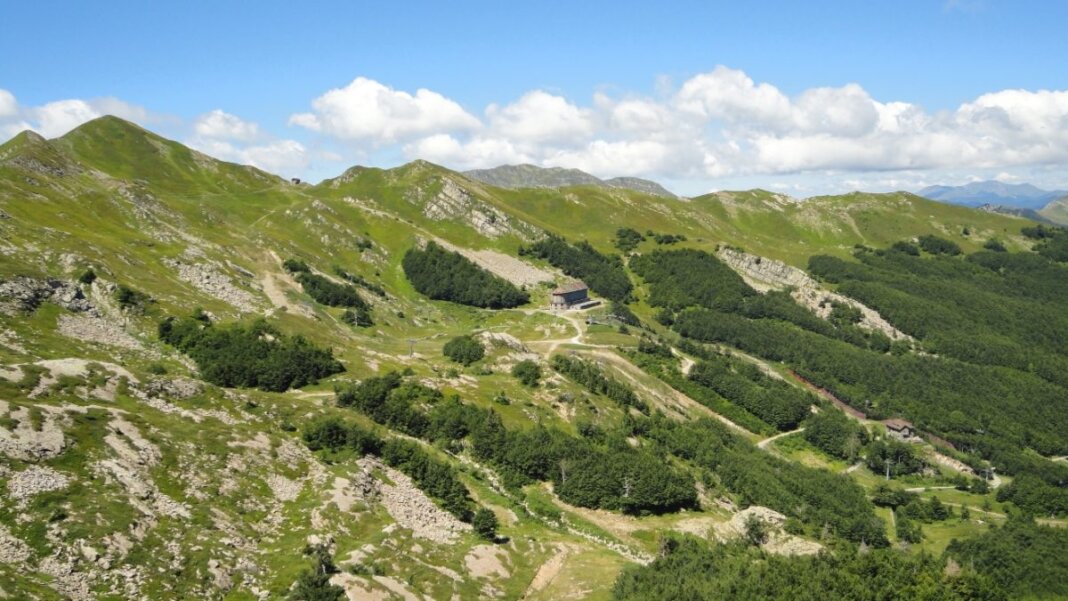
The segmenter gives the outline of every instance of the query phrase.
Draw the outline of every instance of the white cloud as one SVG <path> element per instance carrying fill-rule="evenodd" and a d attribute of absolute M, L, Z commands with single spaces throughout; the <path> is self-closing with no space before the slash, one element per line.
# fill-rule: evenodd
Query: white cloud
<path fill-rule="evenodd" d="M 260 129 L 259 125 L 219 109 L 216 109 L 197 118 L 193 124 L 194 135 L 186 141 L 188 145 L 214 157 L 229 161 L 252 165 L 269 172 L 291 174 L 303 171 L 309 163 L 309 153 L 303 144 L 294 140 L 284 139 L 272 139 Z"/>
<path fill-rule="evenodd" d="M 197 138 L 187 141 L 188 145 L 209 155 L 223 160 L 250 165 L 275 174 L 290 174 L 302 171 L 308 165 L 308 154 L 306 148 L 299 142 L 292 140 L 279 140 L 262 144 L 243 146 L 236 145 L 229 141 L 206 138 Z"/>
<path fill-rule="evenodd" d="M 580 142 L 594 133 L 594 125 L 592 121 L 592 111 L 580 108 L 562 97 L 539 90 L 535 90 L 525 94 L 515 102 L 502 107 L 492 104 L 485 110 L 491 127 L 496 134 L 509 139 L 533 143 L 571 143 Z"/>
<path fill-rule="evenodd" d="M 581 168 L 601 177 L 624 175 L 646 176 L 708 189 L 720 182 L 789 185 L 802 180 L 810 190 L 823 178 L 835 178 L 836 185 L 867 182 L 878 187 L 910 182 L 960 181 L 974 175 L 1006 181 L 1043 181 L 1063 188 L 1063 165 L 1068 163 L 1068 90 L 994 90 L 947 110 L 929 111 L 914 103 L 891 98 L 875 99 L 858 83 L 806 89 L 791 95 L 740 70 L 720 66 L 675 84 L 659 77 L 654 95 L 595 93 L 588 102 L 537 89 L 478 111 L 432 90 L 401 91 L 362 76 L 313 100 L 310 111 L 291 114 L 288 123 L 305 129 L 311 141 L 274 139 L 258 125 L 217 108 L 186 124 L 190 144 L 220 158 L 253 164 L 271 171 L 293 173 L 318 162 L 389 161 L 399 154 L 462 169 L 521 163 Z M 68 99 L 31 107 L 20 105 L 12 93 L 0 89 L 0 138 L 30 127 L 49 137 L 59 135 L 87 120 L 110 113 L 141 123 L 157 119 L 143 108 L 112 98 L 90 100 Z"/>
<path fill-rule="evenodd" d="M 581 169 L 585 171 L 603 176 L 613 176 L 662 172 L 667 169 L 669 161 L 683 158 L 677 156 L 673 157 L 673 149 L 661 142 L 646 140 L 609 142 L 604 140 L 594 140 L 581 149 L 556 153 L 543 161 L 546 165 Z"/>
<path fill-rule="evenodd" d="M 10 92 L 0 89 L 0 133 L 4 140 L 24 130 L 32 130 L 47 138 L 61 136 L 88 121 L 109 114 L 142 124 L 153 121 L 155 117 L 142 107 L 109 97 L 89 100 L 77 99 L 69 99 L 54 101 L 38 106 L 21 106 Z"/>
<path fill-rule="evenodd" d="M 470 169 L 491 167 L 503 164 L 535 163 L 539 161 L 538 157 L 524 152 L 513 143 L 503 138 L 475 136 L 465 142 L 447 134 L 437 134 L 413 142 L 404 147 L 404 154 L 410 158 L 419 158 L 460 169 Z"/>
<path fill-rule="evenodd" d="M 35 129 L 46 138 L 50 138 L 62 135 L 79 125 L 104 115 L 85 100 L 75 99 L 51 102 L 36 108 L 28 109 L 32 120 L 36 122 Z"/>
<path fill-rule="evenodd" d="M 397 91 L 371 79 L 358 77 L 346 87 L 330 90 L 313 101 L 314 112 L 293 114 L 288 122 L 313 131 L 346 140 L 369 141 L 375 144 L 388 144 L 437 133 L 477 129 L 480 124 L 478 119 L 468 113 L 456 102 L 430 90 L 420 89 L 413 95 L 403 91 Z"/>
<path fill-rule="evenodd" d="M 10 92 L 4 89 L 0 89 L 0 118 L 6 118 L 14 116 L 18 114 L 18 104 L 14 95 Z"/>
<path fill-rule="evenodd" d="M 251 141 L 260 137 L 260 131 L 257 124 L 245 121 L 234 115 L 225 112 L 220 109 L 216 109 L 198 118 L 193 126 L 196 135 L 208 138 L 237 140 L 242 141 Z"/>
<path fill-rule="evenodd" d="M 791 121 L 791 101 L 774 86 L 765 83 L 757 84 L 743 72 L 718 65 L 712 72 L 698 75 L 685 82 L 676 95 L 676 104 L 681 110 L 703 118 L 720 120 L 739 125 L 760 125 L 764 127 L 788 127 Z"/>

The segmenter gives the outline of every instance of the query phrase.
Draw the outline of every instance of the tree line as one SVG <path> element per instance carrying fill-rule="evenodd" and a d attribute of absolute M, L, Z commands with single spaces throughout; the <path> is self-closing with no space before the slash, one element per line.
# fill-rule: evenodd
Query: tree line
<path fill-rule="evenodd" d="M 643 449 L 635 449 L 620 435 L 597 439 L 574 437 L 559 430 L 538 426 L 525 430 L 507 429 L 496 412 L 462 403 L 458 397 L 445 397 L 438 391 L 410 381 L 395 372 L 366 379 L 355 385 L 339 387 L 336 397 L 338 406 L 359 410 L 381 424 L 457 451 L 466 443 L 473 455 L 495 467 L 507 485 L 514 489 L 536 481 L 552 481 L 557 494 L 565 501 L 579 506 L 617 510 L 632 513 L 658 513 L 696 506 L 696 494 L 692 478 L 667 464 L 663 458 Z"/>
<path fill-rule="evenodd" d="M 315 383 L 320 379 L 341 372 L 344 368 L 333 356 L 332 350 L 319 347 L 300 335 L 287 336 L 261 318 L 250 323 L 215 324 L 202 312 L 197 311 L 193 316 L 184 318 L 169 317 L 158 325 L 158 338 L 189 356 L 196 364 L 202 379 L 219 386 L 257 388 L 267 391 L 279 392 Z"/>
<path fill-rule="evenodd" d="M 564 272 L 568 276 L 581 279 L 594 292 L 612 301 L 626 304 L 631 298 L 633 287 L 619 256 L 602 254 L 585 241 L 573 245 L 557 235 L 551 235 L 529 246 L 521 247 L 518 253 L 522 256 L 533 256 L 547 261 Z"/>
<path fill-rule="evenodd" d="M 529 295 L 509 282 L 488 272 L 459 253 L 447 250 L 433 242 L 428 242 L 424 249 L 414 248 L 407 251 L 402 260 L 402 267 L 408 279 L 417 291 L 435 300 L 444 300 L 477 307 L 493 309 L 512 308 L 529 302 Z"/>

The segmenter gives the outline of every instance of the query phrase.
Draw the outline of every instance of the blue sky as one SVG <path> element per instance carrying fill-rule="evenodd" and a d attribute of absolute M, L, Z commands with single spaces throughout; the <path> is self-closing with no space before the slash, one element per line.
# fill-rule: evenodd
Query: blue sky
<path fill-rule="evenodd" d="M 638 3 L 617 2 L 285 3 L 5 2 L 0 53 L 0 138 L 27 126 L 54 136 L 99 113 L 113 112 L 218 156 L 313 179 L 332 176 L 354 163 L 391 166 L 420 156 L 458 169 L 519 161 L 580 167 L 602 176 L 640 175 L 662 180 L 685 194 L 757 185 L 803 195 L 852 189 L 913 189 L 929 183 L 995 178 L 1068 189 L 1068 35 L 1068 2 L 938 1 L 924 2 L 710 2 Z"/>

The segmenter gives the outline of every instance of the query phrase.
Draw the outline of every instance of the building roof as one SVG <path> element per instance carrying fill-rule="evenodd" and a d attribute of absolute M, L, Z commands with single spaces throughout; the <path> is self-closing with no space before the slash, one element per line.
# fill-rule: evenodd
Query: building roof
<path fill-rule="evenodd" d="M 888 419 L 883 422 L 885 426 L 896 431 L 900 431 L 906 429 L 914 429 L 914 426 L 909 422 L 905 420 L 901 419 Z"/>
<path fill-rule="evenodd" d="M 552 291 L 552 294 L 557 295 L 561 295 L 575 292 L 588 290 L 587 285 L 581 281 L 577 280 L 564 284 L 563 284 Z"/>

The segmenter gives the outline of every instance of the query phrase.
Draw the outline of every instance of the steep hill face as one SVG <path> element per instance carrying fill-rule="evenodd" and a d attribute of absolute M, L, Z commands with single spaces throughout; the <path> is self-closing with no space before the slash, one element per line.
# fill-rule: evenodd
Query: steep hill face
<path fill-rule="evenodd" d="M 592 186 L 627 189 L 665 198 L 676 198 L 675 195 L 656 182 L 634 177 L 619 177 L 603 180 L 577 169 L 569 169 L 558 167 L 545 168 L 527 164 L 521 165 L 504 165 L 488 169 L 472 170 L 464 172 L 468 177 L 497 187 L 513 189 L 524 188 L 559 188 L 579 186 Z"/>
<path fill-rule="evenodd" d="M 1039 215 L 1052 222 L 1062 225 L 1068 225 L 1068 195 L 1051 202 L 1038 211 Z"/>
<path fill-rule="evenodd" d="M 682 249 L 694 266 L 677 277 L 722 277 L 760 310 L 802 323 L 790 336 L 819 336 L 879 361 L 898 355 L 874 350 L 882 332 L 897 354 L 918 362 L 937 354 L 970 357 L 936 328 L 929 354 L 923 322 L 885 318 L 933 300 L 897 301 L 932 290 L 922 267 L 951 259 L 927 253 L 903 267 L 875 252 L 857 255 L 872 264 L 848 284 L 872 298 L 866 305 L 837 289 L 838 283 L 805 275 L 811 255 L 832 255 L 859 267 L 854 245 L 883 246 L 933 234 L 973 252 L 995 236 L 1013 251 L 1028 248 L 1017 219 L 938 203 L 907 194 L 859 194 L 798 201 L 766 191 L 724 192 L 685 201 L 631 189 L 605 186 L 505 189 L 419 160 L 394 169 L 353 168 L 316 186 L 299 186 L 253 168 L 219 161 L 118 119 L 104 117 L 53 141 L 25 132 L 0 147 L 0 491 L 0 599 L 190 598 L 283 599 L 321 570 L 351 598 L 606 598 L 624 567 L 647 564 L 662 553 L 661 538 L 681 533 L 711 540 L 735 539 L 747 515 L 770 516 L 762 552 L 792 555 L 875 541 L 897 543 L 887 511 L 868 502 L 879 477 L 858 456 L 830 456 L 794 432 L 813 411 L 834 411 L 830 391 L 814 396 L 802 382 L 804 366 L 722 344 L 677 343 L 651 281 L 632 269 L 641 256 Z M 423 296 L 406 274 L 405 255 L 433 240 L 528 294 L 531 301 L 512 310 L 488 310 Z M 547 310 L 552 284 L 571 279 L 576 269 L 610 270 L 633 285 L 632 298 L 585 312 Z M 954 492 L 947 502 L 993 507 L 983 520 L 926 524 L 923 548 L 939 554 L 949 537 L 974 537 L 1005 518 L 994 492 Z M 909 486 L 937 487 L 972 469 L 962 464 L 913 475 Z M 565 247 L 565 260 L 531 251 L 548 234 L 592 245 Z M 618 229 L 631 227 L 643 237 L 630 258 L 612 259 Z M 1045 394 L 1025 368 L 1064 374 L 1060 366 L 1022 355 L 1019 380 Z M 973 433 L 971 417 L 935 413 L 931 423 Z M 899 401 L 892 386 L 869 396 L 879 408 Z M 991 339 L 1016 354 L 1005 325 Z M 1046 432 L 1032 443 L 1055 449 L 1060 439 Z M 1015 307 L 988 320 L 1014 326 Z M 902 291 L 863 285 L 881 276 Z M 1050 402 L 1048 422 L 1056 429 L 1060 406 Z M 875 433 L 883 427 L 868 419 L 854 427 Z M 936 466 L 934 447 L 915 447 Z M 1041 289 L 1043 303 L 1060 292 L 1053 286 Z M 979 268 L 960 260 L 962 279 Z M 716 293 L 717 281 L 691 287 Z M 991 403 L 980 418 L 1001 415 Z"/>

